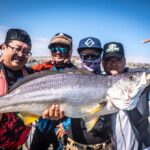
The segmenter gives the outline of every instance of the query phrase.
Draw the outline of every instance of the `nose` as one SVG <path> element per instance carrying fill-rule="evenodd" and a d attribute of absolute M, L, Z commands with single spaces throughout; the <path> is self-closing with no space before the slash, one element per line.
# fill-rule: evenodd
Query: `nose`
<path fill-rule="evenodd" d="M 55 53 L 60 54 L 60 51 L 59 50 Z"/>
<path fill-rule="evenodd" d="M 112 65 L 116 65 L 117 63 L 114 59 L 111 63 Z"/>
<path fill-rule="evenodd" d="M 93 57 L 89 55 L 88 58 L 88 60 L 91 60 L 92 58 Z"/>
<path fill-rule="evenodd" d="M 22 50 L 18 52 L 18 56 L 23 56 L 24 54 L 23 55 L 23 50 Z"/>
<path fill-rule="evenodd" d="M 59 49 L 56 53 L 57 55 L 61 55 L 61 51 L 60 53 Z"/>

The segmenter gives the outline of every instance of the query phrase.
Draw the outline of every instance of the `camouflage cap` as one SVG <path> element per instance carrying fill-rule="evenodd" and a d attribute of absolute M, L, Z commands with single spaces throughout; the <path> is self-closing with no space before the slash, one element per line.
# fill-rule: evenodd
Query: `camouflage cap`
<path fill-rule="evenodd" d="M 70 35 L 63 33 L 58 33 L 54 35 L 54 38 L 53 36 L 48 47 L 50 50 L 52 46 L 56 44 L 63 44 L 67 46 L 72 49 L 72 37 Z"/>

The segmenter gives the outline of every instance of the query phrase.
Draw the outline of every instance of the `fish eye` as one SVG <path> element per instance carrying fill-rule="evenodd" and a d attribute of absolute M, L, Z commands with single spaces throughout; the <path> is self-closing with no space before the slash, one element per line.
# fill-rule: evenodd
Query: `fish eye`
<path fill-rule="evenodd" d="M 134 76 L 130 75 L 129 78 L 130 81 L 134 81 L 135 80 Z"/>

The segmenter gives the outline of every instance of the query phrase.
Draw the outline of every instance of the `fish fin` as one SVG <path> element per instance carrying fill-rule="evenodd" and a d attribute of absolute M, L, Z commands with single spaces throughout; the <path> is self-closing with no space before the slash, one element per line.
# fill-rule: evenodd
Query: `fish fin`
<path fill-rule="evenodd" d="M 98 106 L 91 110 L 90 111 L 89 113 L 92 114 L 94 114 L 101 111 L 106 105 L 108 103 L 105 101 L 100 103 L 99 104 Z"/>
<path fill-rule="evenodd" d="M 89 118 L 84 118 L 85 124 L 87 131 L 88 132 L 92 130 L 92 129 L 95 125 L 99 118 L 99 116 L 97 116 L 93 117 L 93 118 L 89 120 Z"/>
<path fill-rule="evenodd" d="M 17 116 L 19 116 L 19 118 L 23 121 L 25 125 L 28 125 L 34 122 L 39 119 L 39 116 L 34 114 L 22 113 L 17 113 Z"/>
<path fill-rule="evenodd" d="M 85 122 L 85 125 L 88 132 L 93 128 L 99 118 L 99 116 L 93 116 L 95 117 L 90 118 L 92 117 L 84 118 Z M 93 109 L 88 113 L 93 114 L 94 114 L 101 111 L 104 107 L 105 105 L 106 107 L 107 102 L 103 101 L 105 102 L 100 103 L 97 107 Z"/>

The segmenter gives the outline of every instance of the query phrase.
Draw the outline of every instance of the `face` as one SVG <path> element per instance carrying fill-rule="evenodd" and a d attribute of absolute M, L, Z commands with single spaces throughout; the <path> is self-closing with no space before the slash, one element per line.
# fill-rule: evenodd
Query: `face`
<path fill-rule="evenodd" d="M 97 60 L 100 56 L 101 54 L 99 50 L 95 49 L 84 49 L 79 53 L 81 54 L 79 54 L 82 60 L 85 61 L 83 60 L 88 61 L 92 61 Z"/>
<path fill-rule="evenodd" d="M 108 58 L 107 58 L 104 60 L 103 60 L 102 64 L 105 72 L 109 75 L 115 75 L 121 73 L 123 73 L 125 67 L 126 61 L 124 58 L 110 57 Z"/>
<path fill-rule="evenodd" d="M 51 47 L 51 53 L 54 61 L 57 66 L 64 66 L 70 59 L 69 51 L 70 51 L 69 47 L 65 45 L 58 44 Z"/>
<path fill-rule="evenodd" d="M 25 43 L 20 41 L 14 40 L 11 41 L 11 42 L 7 44 L 3 44 L 2 49 L 2 55 L 3 63 L 9 68 L 13 70 L 18 70 L 22 68 L 27 62 L 28 58 L 31 54 L 30 49 L 31 51 L 31 47 L 29 46 Z"/>

